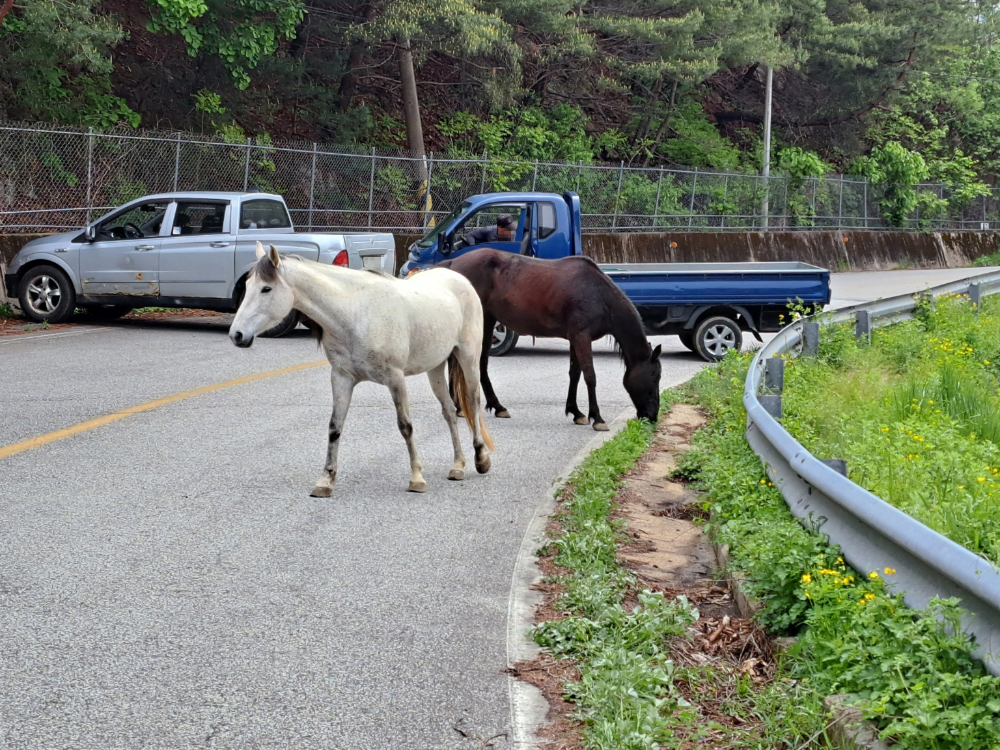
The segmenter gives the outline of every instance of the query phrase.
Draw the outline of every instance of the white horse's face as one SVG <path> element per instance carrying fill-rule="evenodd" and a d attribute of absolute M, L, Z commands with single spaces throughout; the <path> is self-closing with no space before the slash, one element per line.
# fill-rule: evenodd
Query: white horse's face
<path fill-rule="evenodd" d="M 258 264 L 247 278 L 245 294 L 230 328 L 229 336 L 235 345 L 242 348 L 250 347 L 256 335 L 277 325 L 293 310 L 294 298 L 291 288 L 284 279 L 284 269 L 276 248 L 272 244 L 267 252 L 259 241 L 257 247 Z"/>

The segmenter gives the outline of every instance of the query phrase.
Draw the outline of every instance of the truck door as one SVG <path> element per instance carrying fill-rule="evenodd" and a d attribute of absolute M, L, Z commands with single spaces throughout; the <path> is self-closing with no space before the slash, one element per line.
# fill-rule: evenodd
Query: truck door
<path fill-rule="evenodd" d="M 235 238 L 230 234 L 231 210 L 229 201 L 198 200 L 200 201 L 177 201 L 169 236 L 163 238 L 160 255 L 160 296 L 176 298 L 227 298 L 233 283 L 235 248 Z"/>
<path fill-rule="evenodd" d="M 551 202 L 545 201 L 540 201 L 535 204 L 534 219 L 534 230 L 532 234 L 532 245 L 535 255 L 540 258 L 553 259 L 566 256 L 569 242 L 565 227 L 561 233 L 558 225 L 556 205 Z"/>
<path fill-rule="evenodd" d="M 159 291 L 159 255 L 161 244 L 160 234 L 169 203 L 162 201 L 148 201 L 128 206 L 96 225 L 94 241 L 82 245 L 79 255 L 81 287 L 83 296 L 156 296 Z"/>

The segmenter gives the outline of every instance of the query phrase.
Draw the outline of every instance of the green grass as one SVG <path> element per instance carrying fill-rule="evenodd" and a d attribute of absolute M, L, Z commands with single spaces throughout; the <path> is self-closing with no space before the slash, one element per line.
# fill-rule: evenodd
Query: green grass
<path fill-rule="evenodd" d="M 0 318 L 14 318 L 15 316 L 13 308 L 9 303 L 0 303 Z"/>
<path fill-rule="evenodd" d="M 995 266 L 1000 265 L 1000 250 L 997 250 L 987 255 L 981 256 L 973 261 L 972 265 L 976 267 Z"/>
<path fill-rule="evenodd" d="M 824 695 L 843 692 L 856 695 L 863 712 L 897 747 L 924 750 L 1000 748 L 1000 682 L 970 658 L 971 643 L 958 626 L 961 611 L 954 600 L 935 601 L 925 613 L 910 610 L 883 586 L 883 577 L 893 571 L 855 571 L 845 565 L 838 550 L 797 522 L 744 439 L 745 415 L 740 398 L 750 358 L 731 354 L 719 367 L 700 372 L 691 383 L 698 402 L 714 416 L 707 428 L 698 433 L 679 470 L 702 486 L 717 541 L 730 545 L 730 566 L 746 575 L 748 593 L 765 605 L 757 617 L 772 632 L 799 635 L 798 643 L 781 665 L 781 679 L 797 681 L 799 710 L 816 715 Z M 892 415 L 944 426 L 946 408 L 968 409 L 965 381 L 933 379 L 938 357 L 923 350 L 922 337 L 933 338 L 927 328 L 969 333 L 987 320 L 977 322 L 962 302 L 945 300 L 938 311 L 924 311 L 919 322 L 876 332 L 874 347 L 856 346 L 851 329 L 823 330 L 820 362 L 792 361 L 785 365 L 785 425 L 820 456 L 847 457 L 854 476 L 860 467 L 884 463 L 872 442 L 886 441 L 881 428 Z M 915 382 L 940 386 L 953 406 L 923 404 L 916 410 L 908 399 Z M 933 437 L 980 445 L 950 414 L 946 420 L 952 432 Z M 908 483 L 903 471 L 914 467 L 913 459 L 893 465 L 892 483 Z M 904 458 L 919 442 L 904 429 L 899 439 Z M 770 726 L 786 722 L 778 714 L 761 699 Z M 975 411 L 985 425 L 991 421 L 988 409 Z M 969 458 L 961 447 L 959 464 Z"/>

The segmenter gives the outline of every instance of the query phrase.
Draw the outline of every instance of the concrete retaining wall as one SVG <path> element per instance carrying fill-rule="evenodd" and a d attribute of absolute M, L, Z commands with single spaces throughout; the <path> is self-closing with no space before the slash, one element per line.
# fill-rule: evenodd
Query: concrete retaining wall
<path fill-rule="evenodd" d="M 966 267 L 976 258 L 1000 249 L 1000 231 L 927 233 L 892 231 L 853 232 L 785 231 L 742 233 L 731 232 L 651 233 L 588 233 L 583 235 L 584 253 L 600 262 L 727 262 L 750 261 L 802 261 L 834 270 L 885 270 L 900 267 Z M 0 235 L 0 258 L 8 262 L 26 241 L 40 235 Z M 411 235 L 396 235 L 396 268 L 405 261 L 408 246 L 418 237 Z"/>

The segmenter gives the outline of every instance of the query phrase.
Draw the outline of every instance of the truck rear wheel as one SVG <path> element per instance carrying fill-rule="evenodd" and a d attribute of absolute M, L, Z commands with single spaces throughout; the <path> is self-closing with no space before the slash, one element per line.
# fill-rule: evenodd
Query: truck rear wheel
<path fill-rule="evenodd" d="M 685 330 L 678 334 L 678 337 L 682 345 L 694 352 L 696 351 L 694 343 L 694 329 L 690 330 Z"/>
<path fill-rule="evenodd" d="M 728 351 L 734 349 L 738 351 L 742 348 L 742 333 L 736 322 L 725 316 L 713 316 L 705 319 L 696 326 L 693 337 L 694 351 L 707 361 L 717 361 L 722 359 Z"/>
<path fill-rule="evenodd" d="M 494 326 L 492 342 L 490 352 L 490 356 L 502 356 L 513 350 L 520 335 L 497 321 Z"/>

